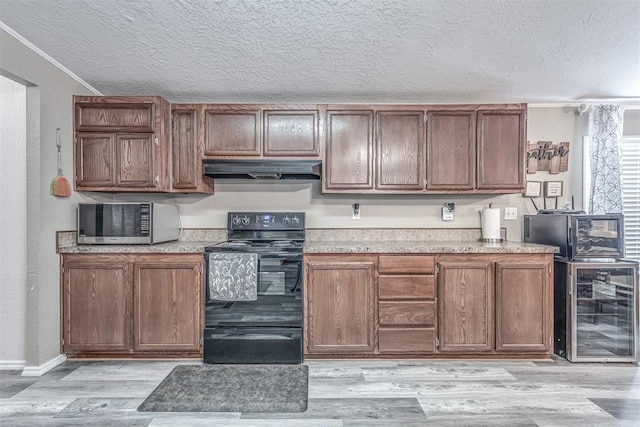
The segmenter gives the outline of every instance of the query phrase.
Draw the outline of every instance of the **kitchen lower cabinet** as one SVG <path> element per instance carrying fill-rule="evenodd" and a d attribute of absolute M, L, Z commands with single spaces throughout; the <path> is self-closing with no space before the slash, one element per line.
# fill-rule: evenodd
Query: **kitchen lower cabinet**
<path fill-rule="evenodd" d="M 203 257 L 199 254 L 66 254 L 62 258 L 62 352 L 71 358 L 78 357 L 100 358 L 117 357 L 201 357 L 203 326 L 202 321 Z"/>
<path fill-rule="evenodd" d="M 168 350 L 185 351 L 199 351 L 202 334 L 199 327 L 202 303 L 200 288 L 194 285 L 199 283 L 201 261 L 197 254 L 193 259 L 182 257 L 178 259 L 172 256 L 161 259 L 157 256 L 148 256 L 134 264 L 134 339 L 133 345 L 136 351 L 164 351 Z"/>
<path fill-rule="evenodd" d="M 551 352 L 553 317 L 553 295 L 551 289 L 552 280 L 550 263 L 521 260 L 509 262 L 496 262 L 496 350 L 502 352 Z"/>
<path fill-rule="evenodd" d="M 467 261 L 451 261 L 441 260 L 438 265 L 439 325 L 439 351 L 444 352 L 486 352 L 493 349 L 493 296 L 492 263 L 488 261 L 475 261 L 471 258 Z"/>
<path fill-rule="evenodd" d="M 131 308 L 130 263 L 121 256 L 101 257 L 97 259 L 93 256 L 69 257 L 63 264 L 62 275 L 62 344 L 64 353 L 83 352 L 98 352 L 127 351 L 131 346 Z"/>
<path fill-rule="evenodd" d="M 434 265 L 434 256 L 419 254 L 413 255 L 380 254 L 378 264 L 378 351 L 383 354 L 415 354 L 434 353 L 436 349 L 437 306 L 435 288 Z"/>
<path fill-rule="evenodd" d="M 377 255 L 305 255 L 305 292 L 304 311 L 305 355 L 335 355 L 373 353 L 375 348 L 374 316 L 375 312 L 375 293 L 377 262 Z"/>
<path fill-rule="evenodd" d="M 552 355 L 553 302 L 551 288 L 553 254 L 515 254 L 475 255 L 441 255 L 437 267 L 439 308 L 439 352 L 469 354 L 537 355 L 543 357 Z"/>

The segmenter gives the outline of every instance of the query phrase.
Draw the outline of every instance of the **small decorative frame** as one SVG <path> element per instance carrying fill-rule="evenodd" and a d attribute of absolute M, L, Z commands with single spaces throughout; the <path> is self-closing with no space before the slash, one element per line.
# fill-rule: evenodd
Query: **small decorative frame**
<path fill-rule="evenodd" d="M 541 195 L 541 188 L 542 186 L 540 181 L 527 181 L 526 184 L 525 191 L 523 195 L 523 197 L 540 197 Z"/>
<path fill-rule="evenodd" d="M 563 196 L 562 195 L 562 185 L 563 185 L 562 181 L 545 181 L 544 190 L 545 197 L 550 197 L 550 198 Z"/>

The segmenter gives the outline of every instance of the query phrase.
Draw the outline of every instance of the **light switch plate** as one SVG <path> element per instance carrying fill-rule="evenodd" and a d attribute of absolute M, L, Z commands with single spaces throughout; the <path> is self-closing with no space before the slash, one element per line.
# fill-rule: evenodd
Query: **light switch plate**
<path fill-rule="evenodd" d="M 505 207 L 504 210 L 504 219 L 507 220 L 517 220 L 517 207 Z"/>
<path fill-rule="evenodd" d="M 352 205 L 352 219 L 355 220 L 359 220 L 360 218 L 360 208 L 359 203 L 356 203 Z"/>

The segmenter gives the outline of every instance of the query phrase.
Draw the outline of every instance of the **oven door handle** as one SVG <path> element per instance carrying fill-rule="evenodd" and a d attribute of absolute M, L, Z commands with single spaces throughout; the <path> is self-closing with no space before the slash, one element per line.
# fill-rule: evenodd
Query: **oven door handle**
<path fill-rule="evenodd" d="M 287 335 L 281 334 L 252 334 L 234 333 L 229 334 L 222 334 L 218 335 L 214 334 L 210 337 L 217 339 L 245 340 L 291 340 L 296 338 L 288 334 Z"/>

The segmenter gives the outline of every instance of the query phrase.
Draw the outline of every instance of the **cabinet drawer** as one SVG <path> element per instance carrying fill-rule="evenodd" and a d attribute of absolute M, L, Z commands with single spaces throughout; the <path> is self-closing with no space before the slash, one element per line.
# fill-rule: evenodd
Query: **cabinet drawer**
<path fill-rule="evenodd" d="M 434 257 L 430 255 L 379 255 L 379 273 L 412 274 L 433 274 L 434 270 Z"/>
<path fill-rule="evenodd" d="M 379 352 L 397 353 L 401 352 L 412 353 L 430 353 L 435 352 L 435 328 L 416 328 L 412 329 L 406 328 L 379 328 Z"/>
<path fill-rule="evenodd" d="M 153 104 L 132 104 L 92 103 L 76 103 L 76 131 L 125 131 L 154 132 L 154 113 Z"/>
<path fill-rule="evenodd" d="M 435 325 L 435 302 L 379 302 L 379 325 Z"/>
<path fill-rule="evenodd" d="M 379 299 L 426 299 L 435 297 L 435 283 L 434 276 L 430 275 L 409 275 L 387 276 L 380 275 L 379 278 Z"/>

